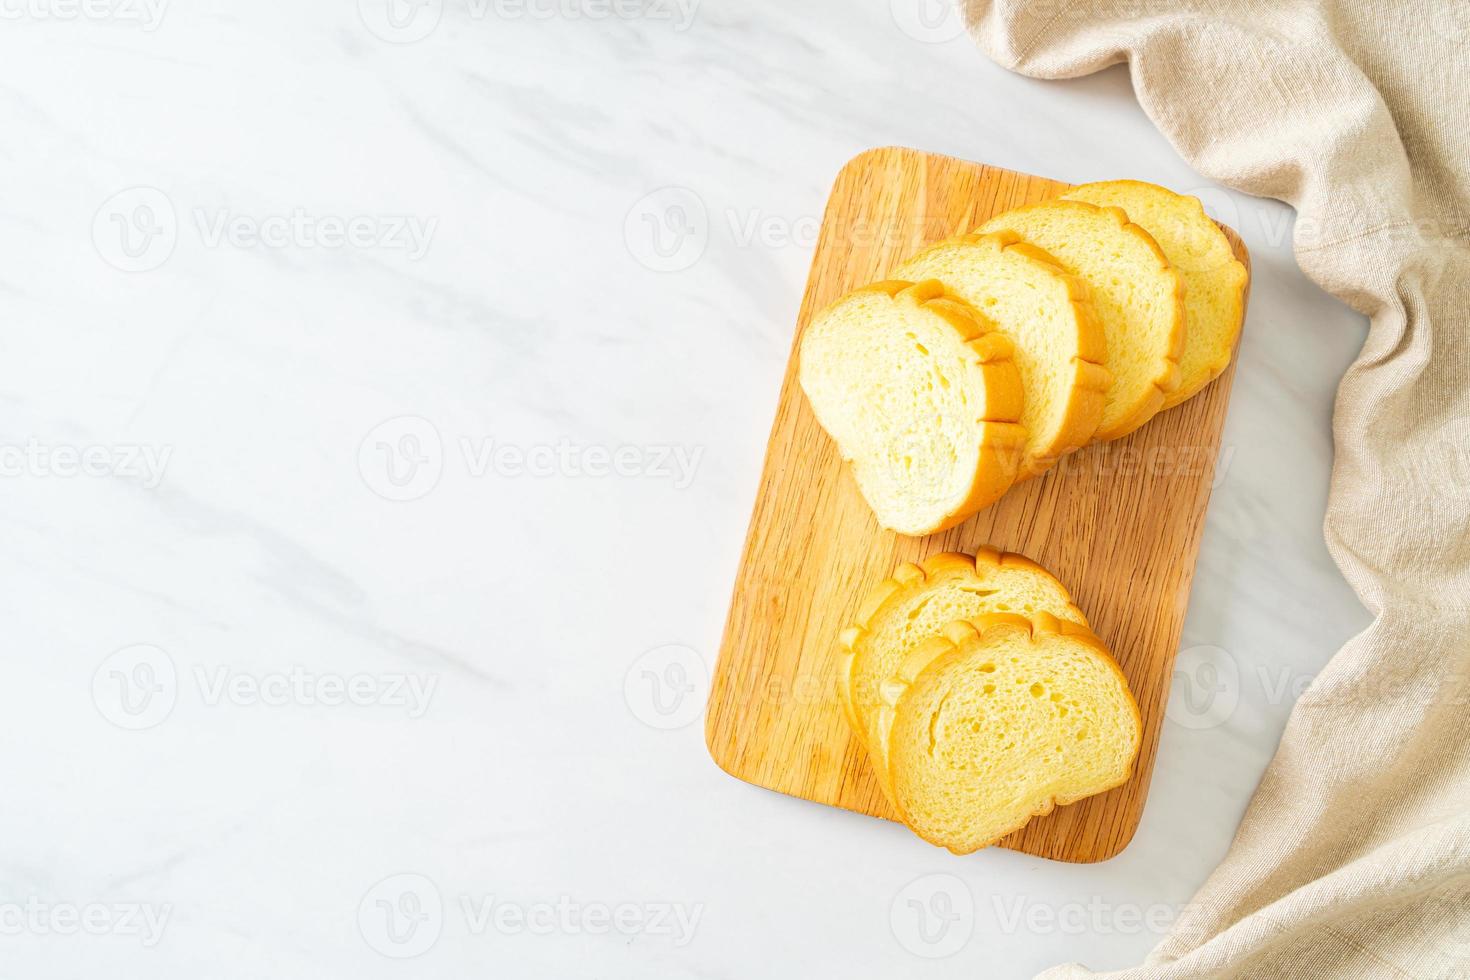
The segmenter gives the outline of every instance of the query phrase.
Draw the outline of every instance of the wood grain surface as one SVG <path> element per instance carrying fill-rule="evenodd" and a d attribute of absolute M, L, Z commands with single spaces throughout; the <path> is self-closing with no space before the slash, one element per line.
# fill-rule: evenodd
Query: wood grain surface
<path fill-rule="evenodd" d="M 1112 857 L 1131 841 L 1145 803 L 1217 457 L 1234 365 L 1196 397 L 1156 418 L 1126 439 L 1089 447 L 1064 459 L 1052 472 L 1013 489 L 996 504 L 950 531 L 922 538 L 905 538 L 880 529 L 798 387 L 793 344 L 708 704 L 705 738 L 716 764 L 743 781 L 809 800 L 894 820 L 864 754 L 845 723 L 834 685 L 838 635 L 867 591 L 902 562 L 986 544 L 1028 555 L 1058 575 L 1118 659 L 1137 697 L 1143 718 L 1143 742 L 1135 777 L 1124 786 L 1036 819 L 999 845 L 1058 860 L 1087 863 Z M 997 212 L 1062 194 L 1067 184 L 913 150 L 888 147 L 866 152 L 843 167 L 831 192 L 797 325 L 796 342 L 814 314 L 849 290 L 875 280 L 926 243 L 971 230 Z M 1241 261 L 1250 261 L 1236 234 L 1226 229 Z"/>

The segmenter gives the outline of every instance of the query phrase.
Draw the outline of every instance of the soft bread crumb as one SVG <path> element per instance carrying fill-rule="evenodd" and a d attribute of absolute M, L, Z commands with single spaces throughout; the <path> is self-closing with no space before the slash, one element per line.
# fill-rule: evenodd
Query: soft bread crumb
<path fill-rule="evenodd" d="M 963 236 L 936 244 L 900 266 L 894 275 L 907 279 L 937 278 L 950 291 L 981 311 L 1015 343 L 1015 360 L 1026 395 L 1021 418 L 1029 437 L 1019 477 L 1035 476 L 1055 464 L 1057 459 L 1090 441 L 1102 416 L 1105 395 L 1111 379 L 1105 367 L 1106 341 L 1085 283 L 1038 249 L 1022 245 L 1013 233 Z"/>
<path fill-rule="evenodd" d="M 951 624 L 942 634 L 911 653 L 891 691 L 890 709 L 885 716 L 893 799 L 906 822 L 923 838 L 961 854 L 988 846 L 1025 825 L 1031 817 L 1120 785 L 1130 777 L 1142 737 L 1137 706 L 1118 667 L 1097 638 L 1084 627 L 1041 614 L 1032 619 L 1004 613 Z"/>
<path fill-rule="evenodd" d="M 880 524 L 901 534 L 928 534 L 958 522 L 996 500 L 1013 482 L 1026 432 L 1019 425 L 1022 391 L 1011 344 L 976 312 L 933 280 L 916 284 L 902 281 L 883 282 L 855 291 L 816 316 L 801 340 L 798 378 L 821 425 L 832 436 Z"/>
<path fill-rule="evenodd" d="M 1147 230 L 1185 281 L 1186 338 L 1179 362 L 1180 386 L 1165 397 L 1164 408 L 1174 407 L 1195 394 L 1227 368 L 1241 327 L 1248 274 L 1221 228 L 1209 218 L 1199 200 L 1150 183 L 1126 180 L 1080 185 L 1064 195 L 1065 199 L 1121 208 L 1133 222 Z"/>
<path fill-rule="evenodd" d="M 1184 283 L 1151 236 L 1117 208 L 1101 208 L 1081 201 L 1055 200 L 1012 210 L 989 220 L 980 232 L 1012 232 L 1054 256 L 1069 272 L 1087 281 L 1106 337 L 1107 363 L 1112 379 L 1095 439 L 1110 441 L 1134 431 L 1163 407 L 1164 397 L 1179 387 L 1178 361 L 1185 337 Z"/>
<path fill-rule="evenodd" d="M 1086 626 L 1086 620 L 1060 581 L 1035 563 L 1019 555 L 983 548 L 976 556 L 946 552 L 926 558 L 921 565 L 905 564 L 876 588 L 863 605 L 858 624 L 842 634 L 847 659 L 839 668 L 840 683 L 849 719 L 870 752 L 881 781 L 887 782 L 876 711 L 882 705 L 882 688 L 915 649 L 951 622 L 989 613 L 1008 612 L 1030 616 L 1045 613 Z"/>

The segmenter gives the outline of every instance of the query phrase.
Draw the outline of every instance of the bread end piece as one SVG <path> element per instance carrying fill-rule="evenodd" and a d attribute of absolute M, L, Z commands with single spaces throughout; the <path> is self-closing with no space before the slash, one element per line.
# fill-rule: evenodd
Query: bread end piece
<path fill-rule="evenodd" d="M 1110 441 L 1131 433 L 1162 409 L 1165 399 L 1180 383 L 1178 361 L 1184 344 L 1186 319 L 1184 282 L 1151 235 L 1119 209 L 1069 199 L 1055 199 L 1018 208 L 993 217 L 978 229 L 982 233 L 1011 231 L 1054 257 L 1068 272 L 1087 281 L 1106 336 L 1107 365 L 1112 377 L 1103 414 L 1092 441 Z"/>
<path fill-rule="evenodd" d="M 1132 180 L 1115 180 L 1079 185 L 1064 195 L 1065 199 L 1122 207 L 1132 221 L 1147 229 L 1186 282 L 1187 332 L 1180 360 L 1181 379 L 1179 386 L 1165 397 L 1165 410 L 1186 401 L 1221 374 L 1230 363 L 1242 325 L 1249 270 L 1237 257 L 1225 230 L 1207 215 L 1200 200 L 1151 183 Z"/>
<path fill-rule="evenodd" d="M 922 536 L 952 527 L 998 499 L 1013 484 L 1027 436 L 1019 421 L 1024 400 L 1012 343 L 973 308 L 947 292 L 939 281 L 886 280 L 855 290 L 816 316 L 801 339 L 798 378 L 818 421 L 833 438 L 880 525 L 903 535 Z"/>

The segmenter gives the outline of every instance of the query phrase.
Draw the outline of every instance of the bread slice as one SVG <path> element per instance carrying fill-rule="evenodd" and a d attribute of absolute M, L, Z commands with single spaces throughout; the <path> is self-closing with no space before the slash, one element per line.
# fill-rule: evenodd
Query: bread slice
<path fill-rule="evenodd" d="M 1081 201 L 1055 200 L 1016 209 L 991 219 L 980 228 L 980 232 L 1012 231 L 1051 254 L 1072 274 L 1080 276 L 1091 287 L 1094 304 L 1106 334 L 1107 363 L 1112 379 L 1095 440 L 1120 439 L 1146 422 L 1163 407 L 1165 397 L 1179 386 L 1178 360 L 1183 346 L 1185 326 L 1184 283 L 1152 237 L 1118 208 L 1102 208 Z"/>
<path fill-rule="evenodd" d="M 1049 469 L 1061 456 L 1090 442 L 1100 421 L 1111 376 L 1105 367 L 1106 342 L 1085 282 L 1068 274 L 1050 255 L 1008 231 L 989 235 L 968 235 L 938 243 L 901 265 L 893 274 L 899 279 L 940 279 L 948 290 L 978 309 L 1015 343 L 1014 357 L 1025 393 L 1021 422 L 1029 434 L 1017 479 L 1025 479 Z"/>
<path fill-rule="evenodd" d="M 1141 741 L 1141 718 L 1125 678 L 1100 640 L 1085 627 L 1041 613 L 1032 618 L 1003 613 L 953 623 L 909 655 L 885 690 L 885 705 L 879 712 L 880 744 L 886 745 L 890 792 L 903 820 L 924 839 L 962 855 L 990 845 L 1025 825 L 1032 817 L 1120 785 L 1131 776 Z"/>
<path fill-rule="evenodd" d="M 850 463 L 859 488 L 882 527 L 904 534 L 923 535 L 952 526 L 996 500 L 1013 483 L 1026 435 L 1019 422 L 1023 395 L 1011 342 L 966 303 L 946 293 L 938 281 L 885 281 L 852 292 L 816 316 L 802 337 L 799 354 L 799 381 L 821 426 L 832 436 L 842 457 Z"/>
<path fill-rule="evenodd" d="M 1186 283 L 1186 337 L 1180 361 L 1180 385 L 1165 397 L 1164 408 L 1172 407 L 1191 397 L 1221 373 L 1231 360 L 1243 317 L 1245 289 L 1249 275 L 1245 266 L 1238 260 L 1225 233 L 1206 213 L 1198 198 L 1179 194 L 1154 184 L 1129 180 L 1084 184 L 1064 194 L 1064 199 L 1122 208 L 1131 220 L 1149 232 Z"/>
<path fill-rule="evenodd" d="M 1022 555 L 982 547 L 974 556 L 948 552 L 931 556 L 919 564 L 903 563 L 867 596 L 859 610 L 856 623 L 839 636 L 844 656 L 838 668 L 838 691 L 849 721 L 879 770 L 880 781 L 886 782 L 877 730 L 877 710 L 882 706 L 881 687 L 915 649 L 952 621 L 989 613 L 1008 612 L 1030 615 L 1045 613 L 1086 626 L 1086 618 L 1072 602 L 1066 587 L 1042 567 Z"/>

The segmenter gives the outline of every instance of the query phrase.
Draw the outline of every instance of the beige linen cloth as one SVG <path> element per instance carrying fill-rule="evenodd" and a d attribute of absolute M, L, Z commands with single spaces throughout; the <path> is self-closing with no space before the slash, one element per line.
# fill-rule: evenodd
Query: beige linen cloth
<path fill-rule="evenodd" d="M 1470 116 L 1470 0 L 1282 0 L 1106 0 L 1102 2 L 965 0 L 971 35 L 1000 64 L 1036 78 L 1072 78 L 1126 60 L 1141 106 L 1199 173 L 1250 194 L 1281 199 L 1296 208 L 1295 254 L 1306 275 L 1371 320 L 1370 337 L 1340 386 L 1334 417 L 1335 460 L 1324 532 L 1333 557 L 1376 620 L 1344 647 L 1300 699 L 1227 856 L 1145 964 L 1107 977 L 1470 978 Z M 1047 978 L 1095 976 L 1076 965 L 1048 971 Z"/>

